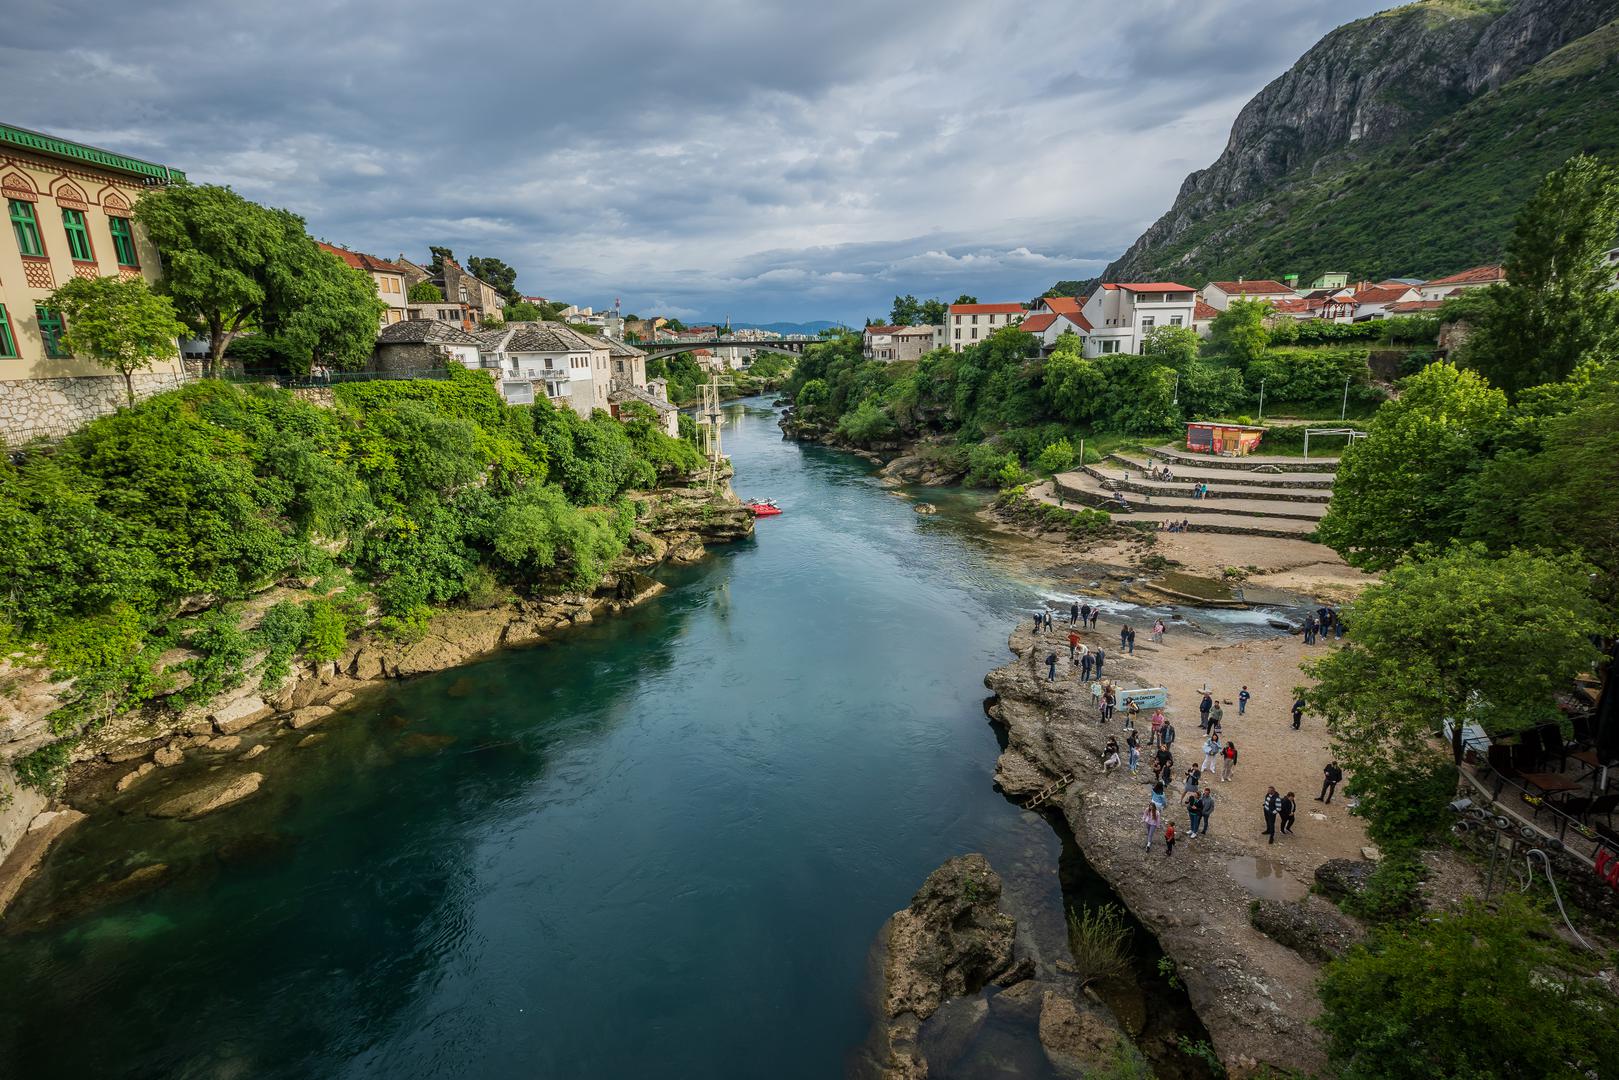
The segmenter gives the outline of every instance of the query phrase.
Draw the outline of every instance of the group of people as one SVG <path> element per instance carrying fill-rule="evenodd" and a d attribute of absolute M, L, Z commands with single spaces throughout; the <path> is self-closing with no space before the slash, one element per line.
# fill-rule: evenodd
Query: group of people
<path fill-rule="evenodd" d="M 1206 499 L 1212 497 L 1210 493 L 1209 487 L 1206 482 L 1200 482 L 1193 485 L 1191 491 L 1191 497 L 1194 499 Z"/>
<path fill-rule="evenodd" d="M 1159 531 L 1174 532 L 1188 532 L 1192 530 L 1192 527 L 1188 520 L 1183 519 L 1179 522 L 1169 521 L 1160 522 Z"/>
<path fill-rule="evenodd" d="M 1344 626 L 1339 612 L 1334 607 L 1324 606 L 1309 614 L 1304 624 L 1303 631 L 1304 644 L 1313 645 L 1319 640 L 1324 640 L 1330 637 L 1342 638 L 1344 634 Z"/>

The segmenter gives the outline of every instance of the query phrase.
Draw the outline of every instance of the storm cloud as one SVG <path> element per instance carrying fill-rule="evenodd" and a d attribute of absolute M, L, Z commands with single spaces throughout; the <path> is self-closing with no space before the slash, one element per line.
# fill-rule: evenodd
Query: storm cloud
<path fill-rule="evenodd" d="M 429 243 L 512 262 L 524 291 L 600 307 L 621 296 L 627 310 L 746 321 L 880 316 L 895 293 L 1025 299 L 1059 279 L 1094 275 L 1168 205 L 1185 174 L 1217 157 L 1240 105 L 1333 26 L 1376 10 L 1376 4 L 1242 0 L 1047 3 L 953 0 L 784 4 L 714 0 L 549 4 L 183 0 L 159 4 L 15 0 L 0 54 L 1 120 L 152 159 L 303 215 L 315 236 L 380 255 L 425 259 Z"/>

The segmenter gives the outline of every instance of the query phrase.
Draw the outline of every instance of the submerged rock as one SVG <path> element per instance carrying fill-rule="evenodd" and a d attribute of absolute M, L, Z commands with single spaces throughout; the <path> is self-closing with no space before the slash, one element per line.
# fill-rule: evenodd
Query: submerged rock
<path fill-rule="evenodd" d="M 908 907 L 892 915 L 882 932 L 884 954 L 879 1003 L 878 1064 L 881 1076 L 889 1080 L 926 1077 L 929 1071 L 918 1041 L 920 1025 L 951 998 L 975 993 L 1014 969 L 1015 921 L 998 907 L 1003 884 L 982 854 L 968 854 L 951 859 L 929 876 Z"/>
<path fill-rule="evenodd" d="M 149 816 L 161 818 L 177 818 L 183 820 L 193 820 L 217 811 L 249 797 L 258 791 L 264 779 L 263 774 L 255 772 L 240 775 L 220 777 L 162 803 L 148 811 Z"/>
<path fill-rule="evenodd" d="M 254 694 L 231 701 L 210 714 L 213 724 L 220 734 L 236 734 L 271 714 L 274 709 L 261 698 Z"/>
<path fill-rule="evenodd" d="M 926 515 L 934 515 L 938 513 L 938 508 L 933 504 L 925 502 L 920 502 L 914 506 L 914 510 L 917 514 Z"/>

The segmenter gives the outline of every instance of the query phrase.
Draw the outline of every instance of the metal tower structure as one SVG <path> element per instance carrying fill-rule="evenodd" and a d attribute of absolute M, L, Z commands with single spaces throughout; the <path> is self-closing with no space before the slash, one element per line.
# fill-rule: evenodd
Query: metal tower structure
<path fill-rule="evenodd" d="M 697 413 L 697 421 L 708 466 L 707 475 L 707 487 L 711 492 L 718 490 L 720 473 L 720 462 L 724 460 L 721 433 L 724 421 L 720 398 L 720 386 L 732 384 L 729 378 L 722 380 L 718 372 L 713 371 L 709 381 L 701 386 L 701 401 Z"/>

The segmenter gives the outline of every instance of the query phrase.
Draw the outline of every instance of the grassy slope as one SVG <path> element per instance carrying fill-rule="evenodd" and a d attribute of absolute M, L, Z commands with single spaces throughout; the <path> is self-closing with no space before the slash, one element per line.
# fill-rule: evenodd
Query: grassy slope
<path fill-rule="evenodd" d="M 1306 282 L 1324 270 L 1344 270 L 1354 277 L 1437 276 L 1498 259 L 1510 233 L 1513 216 L 1546 172 L 1579 151 L 1619 159 L 1619 20 L 1548 56 L 1527 74 L 1441 120 L 1409 146 L 1389 148 L 1363 162 L 1334 167 L 1317 163 L 1315 176 L 1301 176 L 1278 193 L 1205 221 L 1160 253 L 1156 263 L 1163 272 L 1187 275 L 1189 266 L 1208 279 L 1298 272 Z"/>

